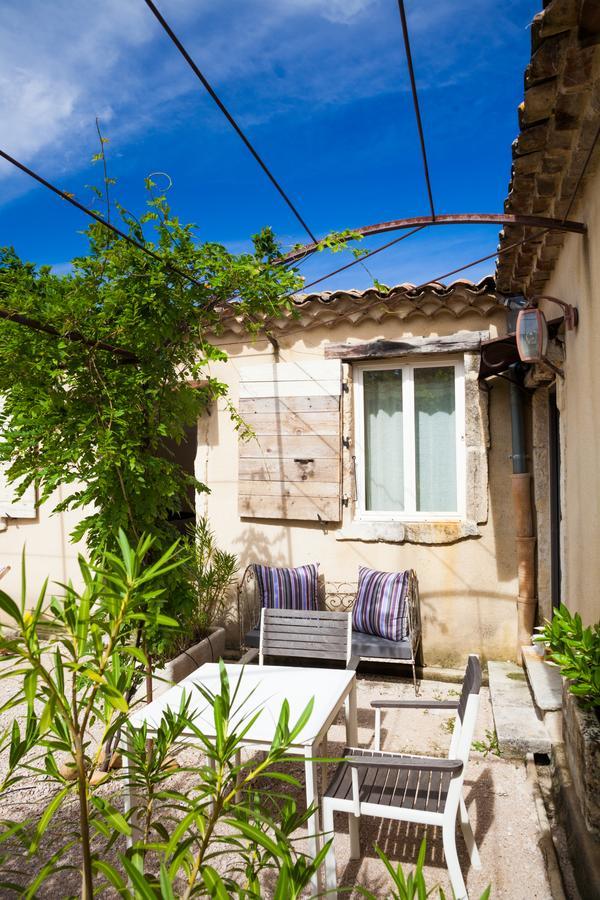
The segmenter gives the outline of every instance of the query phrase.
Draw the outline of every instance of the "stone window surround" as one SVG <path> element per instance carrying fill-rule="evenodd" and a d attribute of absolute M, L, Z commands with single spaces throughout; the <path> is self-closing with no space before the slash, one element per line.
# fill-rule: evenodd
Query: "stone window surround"
<path fill-rule="evenodd" d="M 480 526 L 488 521 L 488 451 L 490 443 L 488 414 L 489 410 L 488 394 L 479 384 L 480 353 L 468 351 L 464 353 L 466 494 L 465 499 L 465 517 L 446 521 L 374 522 L 358 521 L 355 517 L 356 496 L 353 451 L 354 405 L 352 367 L 351 363 L 344 363 L 344 392 L 342 396 L 343 435 L 350 438 L 350 446 L 342 448 L 343 495 L 345 499 L 342 526 L 336 533 L 336 540 L 343 541 L 428 544 L 450 544 L 464 539 L 480 537 Z"/>

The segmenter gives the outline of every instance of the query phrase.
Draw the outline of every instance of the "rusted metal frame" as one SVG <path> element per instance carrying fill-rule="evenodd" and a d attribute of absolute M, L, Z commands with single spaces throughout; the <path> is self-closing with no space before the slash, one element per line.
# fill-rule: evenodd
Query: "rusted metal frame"
<path fill-rule="evenodd" d="M 161 26 L 190 67 L 219 109 L 236 132 L 269 179 L 302 227 L 310 237 L 312 241 L 316 243 L 317 239 L 305 221 L 292 201 L 277 180 L 236 121 L 219 97 L 213 88 L 154 3 L 150 0 L 144 1 Z"/>
<path fill-rule="evenodd" d="M 288 298 L 321 282 L 364 261 L 396 244 L 397 244 L 427 227 L 426 225 L 422 225 L 386 243 L 377 248 L 346 264 L 337 268 L 330 272 L 304 285 L 297 291 L 292 292 L 285 296 Z"/>
<path fill-rule="evenodd" d="M 525 237 L 506 246 L 497 249 L 492 253 L 481 257 L 466 264 L 444 273 L 434 278 L 415 286 L 414 291 L 416 292 L 428 286 L 429 284 L 441 282 L 445 278 L 463 271 L 480 263 L 497 257 L 517 247 L 535 240 L 550 231 L 552 227 L 548 227 L 527 237 Z"/>
<path fill-rule="evenodd" d="M 398 4 L 401 22 L 405 50 L 410 80 L 413 103 L 421 147 L 421 152 L 430 208 L 432 219 L 435 219 L 435 212 L 427 156 L 422 122 L 414 72 L 410 42 L 406 14 L 404 4 L 404 0 L 398 0 Z"/>
<path fill-rule="evenodd" d="M 558 305 L 562 308 L 565 326 L 567 330 L 572 330 L 577 327 L 579 318 L 578 309 L 572 305 L 553 296 L 541 294 L 533 296 L 529 301 L 532 306 L 538 307 L 540 301 L 547 301 Z"/>
<path fill-rule="evenodd" d="M 497 250 L 493 253 L 489 254 L 441 275 L 436 278 L 420 284 L 412 288 L 409 295 L 407 293 L 407 299 L 411 299 L 410 293 L 416 298 L 419 291 L 424 289 L 433 283 L 438 283 L 442 279 L 456 273 L 463 271 L 489 259 L 500 256 L 514 248 L 535 240 L 551 229 L 547 228 L 528 237 L 523 238 Z M 246 343 L 244 339 L 237 341 L 229 341 L 223 342 L 222 346 L 229 346 Z M 284 332 L 286 337 L 299 333 L 304 331 L 306 326 L 298 329 Z M 325 326 L 333 324 L 337 321 L 337 316 L 320 323 Z M 331 276 L 327 275 L 312 284 Z M 274 322 L 277 320 L 266 320 Z"/>
<path fill-rule="evenodd" d="M 496 214 L 465 213 L 436 215 L 434 219 L 430 216 L 411 217 L 399 219 L 351 229 L 353 233 L 365 237 L 400 230 L 437 225 L 479 225 L 483 224 L 504 225 L 517 225 L 527 227 L 542 227 L 546 229 L 554 229 L 584 234 L 587 229 L 585 223 L 564 219 L 559 219 L 521 214 L 502 213 Z M 289 263 L 301 258 L 317 249 L 317 244 L 308 244 L 288 253 L 279 260 L 280 264 Z"/>

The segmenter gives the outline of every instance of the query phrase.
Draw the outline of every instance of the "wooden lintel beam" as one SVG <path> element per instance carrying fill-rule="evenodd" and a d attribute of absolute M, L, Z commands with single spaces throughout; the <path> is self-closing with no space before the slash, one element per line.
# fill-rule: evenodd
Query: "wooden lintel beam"
<path fill-rule="evenodd" d="M 325 345 L 324 353 L 325 358 L 352 361 L 400 357 L 416 353 L 446 353 L 471 351 L 479 349 L 481 342 L 489 338 L 489 331 L 478 331 L 457 333 L 438 337 L 416 338 L 410 338 L 402 341 L 376 340 L 360 343 L 332 343 Z"/>

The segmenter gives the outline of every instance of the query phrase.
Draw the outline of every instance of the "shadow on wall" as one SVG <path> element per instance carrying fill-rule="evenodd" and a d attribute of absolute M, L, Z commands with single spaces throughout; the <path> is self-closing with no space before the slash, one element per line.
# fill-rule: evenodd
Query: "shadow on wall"
<path fill-rule="evenodd" d="M 277 545 L 269 541 L 267 535 L 262 529 L 264 521 L 271 525 L 273 524 L 272 520 L 254 520 L 256 527 L 248 526 L 238 535 L 232 543 L 232 548 L 239 558 L 241 566 L 240 577 L 247 565 L 254 563 L 282 567 L 291 565 L 289 555 L 282 552 L 280 548 L 276 549 Z"/>
<path fill-rule="evenodd" d="M 484 663 L 487 659 L 501 658 L 513 658 L 516 645 L 516 598 L 511 594 L 507 595 L 489 591 L 470 591 L 421 592 L 420 596 L 425 664 L 430 665 L 454 667 L 463 665 L 468 653 L 477 653 Z"/>
<path fill-rule="evenodd" d="M 281 551 L 274 552 L 274 544 L 270 542 L 258 523 L 258 528 L 247 527 L 234 540 L 230 542 L 226 549 L 237 554 L 240 565 L 237 574 L 229 592 L 226 613 L 227 645 L 237 647 L 240 639 L 240 628 L 238 604 L 238 588 L 241 583 L 248 565 L 252 563 L 263 564 L 280 567 L 290 565 L 289 561 Z"/>

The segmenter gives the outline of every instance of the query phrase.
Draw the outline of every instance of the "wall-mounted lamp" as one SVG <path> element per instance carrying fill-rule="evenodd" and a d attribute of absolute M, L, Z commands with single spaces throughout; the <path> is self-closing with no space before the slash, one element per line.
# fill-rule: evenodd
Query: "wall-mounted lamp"
<path fill-rule="evenodd" d="M 550 296 L 541 295 L 533 298 L 529 301 L 529 305 L 519 311 L 516 324 L 516 343 L 520 359 L 524 362 L 529 364 L 542 362 L 563 377 L 563 372 L 546 358 L 548 339 L 548 327 L 544 313 L 538 307 L 538 303 L 543 300 L 555 303 L 561 306 L 563 310 L 566 330 L 572 330 L 578 325 L 578 312 L 576 307 Z"/>
<path fill-rule="evenodd" d="M 526 307 L 519 311 L 516 326 L 516 342 L 520 360 L 526 363 L 535 363 L 543 361 L 546 357 L 548 338 L 548 329 L 546 320 L 542 311 L 535 307 Z"/>

